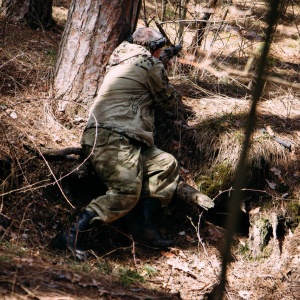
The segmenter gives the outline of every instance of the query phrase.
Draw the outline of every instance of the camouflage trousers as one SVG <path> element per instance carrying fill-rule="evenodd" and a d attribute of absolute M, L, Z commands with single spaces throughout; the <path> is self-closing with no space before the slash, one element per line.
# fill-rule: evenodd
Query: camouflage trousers
<path fill-rule="evenodd" d="M 144 198 L 148 197 L 160 199 L 162 203 L 162 206 L 166 206 L 171 200 L 178 183 L 179 177 L 178 173 L 179 169 L 177 161 L 172 155 L 154 147 L 142 149 L 142 143 L 138 142 L 123 135 L 104 128 L 98 128 L 97 134 L 95 128 L 90 128 L 84 133 L 82 141 L 82 146 L 84 153 L 91 163 L 99 178 L 106 186 L 108 190 L 106 194 L 93 199 L 86 209 L 95 211 L 98 219 L 105 223 L 109 223 L 125 215 L 136 205 L 140 198 Z"/>

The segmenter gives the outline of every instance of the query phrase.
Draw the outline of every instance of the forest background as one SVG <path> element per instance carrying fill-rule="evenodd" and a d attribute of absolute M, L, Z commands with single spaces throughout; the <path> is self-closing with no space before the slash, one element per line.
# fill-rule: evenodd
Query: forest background
<path fill-rule="evenodd" d="M 59 48 L 70 8 L 80 8 L 80 1 L 52 1 L 35 1 L 49 5 L 40 11 L 48 17 L 35 20 L 32 14 L 12 14 L 4 9 L 14 1 L 2 1 L 0 69 L 1 87 L 0 109 L 1 121 L 0 175 L 1 191 L 0 216 L 0 274 L 1 296 L 5 299 L 149 299 L 208 299 L 218 285 L 224 259 L 223 240 L 229 236 L 225 229 L 231 196 L 237 186 L 235 179 L 241 160 L 247 127 L 254 118 L 248 119 L 258 84 L 263 82 L 249 143 L 246 162 L 241 170 L 245 180 L 239 188 L 238 207 L 239 220 L 230 254 L 226 288 L 224 297 L 228 299 L 298 299 L 299 289 L 300 230 L 299 225 L 299 56 L 300 46 L 299 23 L 299 4 L 296 0 L 281 2 L 268 57 L 261 62 L 268 30 L 270 5 L 266 1 L 169 1 L 141 2 L 138 26 L 162 26 L 173 44 L 182 43 L 183 49 L 180 55 L 174 59 L 169 71 L 171 81 L 182 94 L 183 100 L 176 119 L 164 118 L 157 130 L 157 142 L 160 147 L 174 154 L 180 162 L 182 180 L 213 198 L 216 207 L 207 211 L 193 205 L 176 201 L 165 211 L 163 228 L 175 238 L 176 247 L 167 252 L 161 252 L 138 245 L 116 225 L 107 226 L 93 232 L 92 258 L 86 262 L 77 262 L 68 254 L 58 252 L 51 248 L 51 241 L 60 228 L 73 220 L 76 210 L 83 208 L 82 197 L 86 197 L 86 190 L 93 188 L 93 182 L 78 173 L 74 162 L 79 158 L 73 154 L 58 160 L 44 155 L 49 150 L 77 147 L 97 84 L 79 85 L 80 78 L 70 94 L 59 89 L 72 77 L 72 72 L 56 66 L 63 60 Z M 110 36 L 113 42 L 108 42 L 107 35 L 102 35 L 109 50 L 99 53 L 102 69 L 117 38 Z M 84 43 L 73 43 L 73 49 L 83 49 Z M 257 78 L 261 64 L 264 66 L 263 78 Z M 87 13 L 93 2 L 87 1 L 83 7 Z M 59 69 L 63 70 L 60 82 L 56 80 Z M 85 74 L 84 70 L 77 70 L 74 74 Z M 124 8 L 124 19 L 129 16 Z M 130 2 L 123 1 L 128 9 Z M 138 2 L 133 0 L 132 7 Z"/>

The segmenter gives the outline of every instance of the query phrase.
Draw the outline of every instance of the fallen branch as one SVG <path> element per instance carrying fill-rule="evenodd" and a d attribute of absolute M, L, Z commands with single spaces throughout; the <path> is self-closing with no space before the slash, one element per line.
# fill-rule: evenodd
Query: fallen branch
<path fill-rule="evenodd" d="M 51 149 L 43 148 L 39 149 L 39 151 L 36 149 L 31 147 L 30 145 L 24 144 L 23 147 L 28 151 L 32 153 L 37 157 L 40 158 L 44 157 L 51 160 L 62 160 L 71 159 L 75 160 L 79 158 L 73 155 L 80 156 L 82 155 L 82 149 L 78 147 L 70 147 L 62 149 Z"/>
<path fill-rule="evenodd" d="M 214 207 L 214 201 L 210 198 L 200 192 L 196 189 L 184 182 L 180 182 L 178 185 L 175 196 L 180 200 L 188 204 L 195 205 L 199 206 L 206 210 Z M 80 161 L 80 158 L 82 154 L 81 148 L 75 147 L 71 147 L 63 149 L 55 150 L 57 149 L 40 149 L 40 153 L 35 149 L 32 148 L 28 145 L 24 145 L 25 149 L 35 154 L 39 158 L 44 157 L 51 160 L 66 160 L 71 159 Z M 89 173 L 91 168 L 85 166 L 89 166 L 87 161 L 83 166 L 79 168 L 78 173 L 78 177 L 93 176 Z M 76 155 L 77 157 L 72 156 Z"/>
<path fill-rule="evenodd" d="M 214 207 L 214 203 L 212 199 L 198 191 L 198 190 L 184 182 L 180 182 L 178 185 L 176 192 L 176 196 L 181 200 L 189 204 L 193 204 L 201 207 L 207 210 Z"/>

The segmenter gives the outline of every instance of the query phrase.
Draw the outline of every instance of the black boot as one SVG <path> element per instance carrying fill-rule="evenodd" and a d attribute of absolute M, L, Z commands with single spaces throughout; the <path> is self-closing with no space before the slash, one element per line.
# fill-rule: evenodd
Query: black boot
<path fill-rule="evenodd" d="M 158 223 L 158 216 L 160 212 L 161 208 L 161 200 L 154 198 L 146 198 L 141 200 L 140 206 L 139 213 L 140 211 L 139 217 L 140 221 L 135 231 L 138 231 L 138 237 L 143 241 L 152 246 L 160 248 L 165 248 L 169 247 L 173 245 L 173 240 L 166 239 L 162 237 L 161 233 L 159 232 Z"/>
<path fill-rule="evenodd" d="M 54 247 L 64 250 L 68 249 L 80 260 L 86 260 L 88 255 L 86 251 L 83 250 L 78 241 L 78 234 L 90 228 L 91 227 L 89 223 L 96 214 L 93 212 L 86 210 L 85 209 L 78 217 L 77 223 L 75 223 L 68 229 L 61 231 L 56 237 L 54 241 Z"/>

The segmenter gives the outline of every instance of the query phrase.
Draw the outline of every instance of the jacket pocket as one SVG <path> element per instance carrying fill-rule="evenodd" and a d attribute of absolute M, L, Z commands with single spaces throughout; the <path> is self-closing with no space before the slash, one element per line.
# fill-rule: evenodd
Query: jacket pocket
<path fill-rule="evenodd" d="M 81 141 L 82 146 L 83 145 L 96 146 L 94 147 L 101 146 L 107 144 L 110 133 L 110 130 L 104 129 L 99 127 L 97 131 L 96 128 L 89 128 L 84 131 Z"/>

